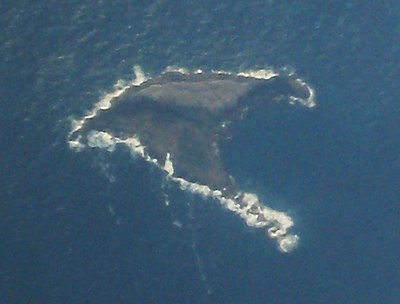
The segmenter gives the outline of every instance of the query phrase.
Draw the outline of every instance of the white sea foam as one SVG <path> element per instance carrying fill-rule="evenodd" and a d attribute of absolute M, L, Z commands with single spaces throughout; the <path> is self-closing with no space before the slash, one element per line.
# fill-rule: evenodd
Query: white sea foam
<path fill-rule="evenodd" d="M 227 209 L 237 214 L 245 221 L 248 226 L 256 228 L 267 228 L 267 233 L 270 238 L 277 240 L 279 249 L 283 252 L 289 252 L 296 248 L 299 238 L 297 235 L 290 234 L 289 231 L 293 225 L 293 220 L 286 214 L 263 205 L 256 194 L 252 193 L 239 193 L 233 198 L 224 196 L 220 190 L 212 189 L 208 186 L 188 181 L 183 178 L 174 176 L 174 166 L 169 153 L 166 154 L 164 165 L 160 164 L 157 160 L 150 157 L 137 136 L 124 139 L 119 138 L 107 132 L 92 130 L 88 135 L 87 143 L 89 147 L 103 149 L 109 152 L 113 152 L 118 144 L 122 144 L 127 146 L 133 154 L 141 156 L 146 160 L 166 172 L 168 180 L 177 184 L 183 191 L 187 191 L 201 196 L 206 199 L 214 199 Z"/>
<path fill-rule="evenodd" d="M 175 176 L 174 165 L 170 153 L 166 153 L 163 165 L 156 159 L 150 156 L 137 135 L 126 138 L 120 138 L 108 132 L 92 130 L 84 137 L 79 133 L 87 121 L 95 117 L 99 111 L 107 111 L 112 105 L 125 91 L 134 86 L 139 86 L 148 79 L 139 66 L 134 66 L 135 78 L 128 82 L 118 81 L 114 87 L 114 91 L 105 95 L 81 118 L 72 122 L 71 130 L 68 135 L 68 141 L 70 148 L 76 151 L 80 151 L 86 147 L 103 149 L 109 152 L 113 152 L 117 145 L 126 145 L 133 155 L 141 157 L 165 172 L 167 180 L 175 183 L 183 190 L 217 201 L 228 210 L 240 216 L 248 226 L 256 228 L 265 228 L 269 237 L 276 240 L 280 251 L 286 253 L 291 251 L 297 247 L 299 242 L 299 235 L 289 233 L 294 224 L 292 218 L 286 213 L 272 209 L 261 202 L 256 194 L 240 192 L 233 196 L 224 196 L 222 189 L 212 189 L 208 186 L 188 181 L 181 177 Z M 221 71 L 213 71 L 213 73 L 268 80 L 279 76 L 279 73 L 271 69 L 262 69 L 236 73 Z M 290 97 L 290 103 L 299 103 L 305 107 L 315 107 L 315 92 L 306 82 L 299 78 L 292 79 L 295 85 L 309 91 L 309 96 L 306 100 L 296 97 Z M 184 74 L 191 74 L 187 69 L 171 67 L 164 72 L 178 72 Z M 202 74 L 200 69 L 193 73 Z"/>
<path fill-rule="evenodd" d="M 111 106 L 113 101 L 127 90 L 133 86 L 138 86 L 147 80 L 140 66 L 135 66 L 134 69 L 135 78 L 131 81 L 126 84 L 121 80 L 118 80 L 116 85 L 114 85 L 114 91 L 107 94 L 102 97 L 84 116 L 77 120 L 73 120 L 71 126 L 72 126 L 71 130 L 68 135 L 68 143 L 71 149 L 78 151 L 80 151 L 84 148 L 84 144 L 82 144 L 81 139 L 83 139 L 79 135 L 75 137 L 83 127 L 88 120 L 94 118 L 100 110 L 108 110 Z"/>
<path fill-rule="evenodd" d="M 288 97 L 290 98 L 290 103 L 292 104 L 299 103 L 304 106 L 311 108 L 316 106 L 316 97 L 315 90 L 311 87 L 303 80 L 297 77 L 294 81 L 298 86 L 303 88 L 308 91 L 309 95 L 308 99 L 303 99 L 298 97 L 292 96 Z"/>
<path fill-rule="evenodd" d="M 272 69 L 261 69 L 257 70 L 250 70 L 238 73 L 237 75 L 240 76 L 251 78 L 268 80 L 273 78 L 279 76 L 279 73 L 278 73 Z"/>

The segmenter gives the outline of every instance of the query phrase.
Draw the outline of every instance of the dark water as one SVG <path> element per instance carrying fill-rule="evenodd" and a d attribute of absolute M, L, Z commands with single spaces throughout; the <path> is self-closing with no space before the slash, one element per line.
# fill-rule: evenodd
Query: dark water
<path fill-rule="evenodd" d="M 312 5 L 297 1 L 219 1 L 159 1 L 67 2 L 48 1 L 40 3 L 3 1 L 0 5 L 1 46 L 0 177 L 0 296 L 3 303 L 399 303 L 400 195 L 400 146 L 399 135 L 400 7 L 397 1 L 314 1 Z M 301 246 L 290 255 L 283 255 L 260 233 L 247 228 L 239 220 L 216 205 L 171 189 L 171 206 L 164 206 L 161 173 L 122 151 L 109 156 L 103 152 L 74 153 L 67 147 L 65 138 L 72 118 L 80 115 L 120 78 L 129 79 L 135 63 L 154 76 L 169 65 L 208 69 L 241 70 L 250 68 L 291 66 L 316 88 L 319 105 L 314 111 L 296 111 L 288 107 L 257 115 L 257 120 L 241 127 L 241 136 L 222 147 L 233 174 L 240 182 L 277 208 L 289 211 L 296 221 L 296 230 L 301 236 Z M 173 221 L 180 221 L 182 228 L 172 225 Z"/>

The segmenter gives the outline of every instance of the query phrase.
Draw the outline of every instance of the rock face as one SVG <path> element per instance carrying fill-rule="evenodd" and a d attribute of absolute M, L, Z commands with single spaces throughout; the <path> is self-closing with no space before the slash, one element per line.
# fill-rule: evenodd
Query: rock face
<path fill-rule="evenodd" d="M 249 108 L 254 107 L 267 111 L 271 103 L 282 102 L 296 103 L 310 108 L 315 105 L 313 90 L 303 81 L 291 75 L 282 76 L 272 70 L 263 70 L 235 74 L 223 72 L 204 73 L 200 71 L 193 73 L 178 71 L 168 71 L 155 78 L 145 79 L 142 72 L 137 68 L 137 80 L 127 85 L 117 88 L 115 92 L 108 94 L 85 116 L 75 124 L 69 138 L 70 146 L 80 149 L 88 146 L 102 148 L 113 151 L 116 144 L 125 144 L 134 152 L 164 170 L 170 180 L 179 184 L 182 189 L 215 198 L 228 209 L 237 213 L 251 226 L 258 227 L 269 226 L 268 232 L 271 237 L 282 239 L 282 244 L 297 242 L 298 236 L 288 235 L 287 231 L 293 223 L 290 218 L 278 218 L 287 216 L 262 205 L 255 194 L 243 194 L 233 178 L 229 174 L 229 168 L 225 168 L 219 152 L 219 143 L 228 136 L 230 125 L 233 121 L 251 119 L 245 114 Z"/>

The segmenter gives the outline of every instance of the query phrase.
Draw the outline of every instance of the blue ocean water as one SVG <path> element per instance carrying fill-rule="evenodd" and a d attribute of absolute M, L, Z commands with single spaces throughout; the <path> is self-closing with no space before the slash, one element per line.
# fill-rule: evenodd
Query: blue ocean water
<path fill-rule="evenodd" d="M 400 303 L 399 251 L 400 109 L 398 104 L 400 60 L 400 5 L 395 1 L 255 1 L 161 1 L 71 1 L 61 4 L 57 0 L 38 3 L 3 1 L 0 5 L 1 46 L 0 177 L 0 295 L 3 303 Z M 240 126 L 240 136 L 221 147 L 233 175 L 250 190 L 254 190 L 274 207 L 289 212 L 296 221 L 296 231 L 301 237 L 300 248 L 285 256 L 260 232 L 249 229 L 236 217 L 214 204 L 171 189 L 171 206 L 165 207 L 161 173 L 122 151 L 109 155 L 103 152 L 75 153 L 65 143 L 71 120 L 81 115 L 120 79 L 131 79 L 133 65 L 140 65 L 149 75 L 156 75 L 167 66 L 239 71 L 254 68 L 290 66 L 317 90 L 318 107 L 310 112 L 287 107 L 256 115 L 254 122 Z"/>

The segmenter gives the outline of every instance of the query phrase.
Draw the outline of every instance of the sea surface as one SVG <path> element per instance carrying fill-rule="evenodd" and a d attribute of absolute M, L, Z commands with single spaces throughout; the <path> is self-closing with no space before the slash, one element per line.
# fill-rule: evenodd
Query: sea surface
<path fill-rule="evenodd" d="M 400 302 L 400 10 L 399 1 L 258 1 L 192 1 L 12 1 L 4 0 L 0 5 L 0 303 L 364 303 L 396 304 Z M 237 217 L 214 202 L 182 192 L 166 183 L 161 172 L 121 149 L 112 154 L 98 150 L 76 153 L 67 146 L 67 137 L 73 119 L 79 118 L 120 80 L 132 79 L 134 65 L 138 65 L 150 76 L 157 76 L 168 66 L 237 72 L 270 67 L 294 71 L 317 91 L 317 107 L 309 111 L 288 107 L 256 115 L 254 121 L 240 127 L 240 134 L 220 148 L 231 174 L 248 190 L 255 192 L 272 207 L 289 213 L 295 219 L 295 232 L 301 236 L 299 248 L 289 254 L 282 254 L 263 232 L 249 228 Z M 169 192 L 169 205 L 165 203 L 165 190 Z"/>

